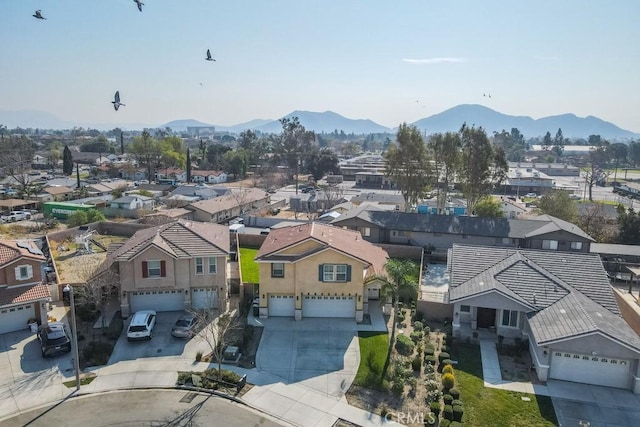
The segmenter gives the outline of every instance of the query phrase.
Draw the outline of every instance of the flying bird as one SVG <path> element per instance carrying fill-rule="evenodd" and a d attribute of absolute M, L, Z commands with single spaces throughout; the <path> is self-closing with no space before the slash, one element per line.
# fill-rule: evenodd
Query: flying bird
<path fill-rule="evenodd" d="M 126 105 L 120 102 L 120 98 L 119 91 L 117 91 L 115 92 L 114 101 L 111 101 L 114 106 L 114 108 L 117 112 L 120 106 L 124 106 Z"/>
<path fill-rule="evenodd" d="M 41 11 L 42 10 L 36 10 L 34 14 L 32 16 L 38 19 L 46 20 L 46 18 L 42 16 Z"/>
<path fill-rule="evenodd" d="M 210 51 L 211 50 L 207 49 L 206 56 L 206 60 L 209 61 L 216 61 L 212 56 Z"/>
<path fill-rule="evenodd" d="M 138 10 L 141 12 L 142 12 L 142 6 L 145 4 L 140 0 L 133 0 L 137 5 Z"/>

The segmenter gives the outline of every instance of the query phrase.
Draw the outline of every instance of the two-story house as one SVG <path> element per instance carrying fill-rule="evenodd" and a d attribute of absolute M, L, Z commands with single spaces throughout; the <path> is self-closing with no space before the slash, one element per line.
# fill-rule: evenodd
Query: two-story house
<path fill-rule="evenodd" d="M 128 317 L 131 313 L 141 310 L 171 311 L 192 309 L 218 309 L 223 310 L 227 302 L 228 288 L 226 266 L 230 242 L 228 228 L 222 225 L 192 221 L 179 220 L 138 231 L 120 247 L 110 254 L 105 265 L 118 273 L 120 280 L 121 310 L 123 317 Z"/>
<path fill-rule="evenodd" d="M 298 320 L 308 317 L 322 317 L 351 318 L 358 322 L 362 321 L 368 299 L 379 297 L 379 283 L 376 289 L 370 289 L 367 279 L 384 273 L 384 269 L 388 256 L 384 250 L 364 240 L 359 232 L 339 228 L 316 222 L 275 229 L 272 229 L 260 248 L 255 259 L 259 266 L 260 285 L 259 290 L 259 313 L 262 318 L 277 316 L 293 317 Z"/>
<path fill-rule="evenodd" d="M 0 334 L 7 333 L 28 328 L 29 319 L 34 319 L 39 323 L 47 323 L 46 303 L 51 297 L 50 291 L 43 281 L 45 275 L 46 259 L 42 252 L 34 242 L 25 240 L 11 241 L 0 241 Z"/>

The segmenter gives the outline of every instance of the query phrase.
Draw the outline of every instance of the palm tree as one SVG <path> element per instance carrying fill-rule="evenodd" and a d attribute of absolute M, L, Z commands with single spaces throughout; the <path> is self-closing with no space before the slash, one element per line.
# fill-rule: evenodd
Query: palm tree
<path fill-rule="evenodd" d="M 395 343 L 396 327 L 398 320 L 398 316 L 399 296 L 401 292 L 407 290 L 415 294 L 417 291 L 419 271 L 419 265 L 411 260 L 401 259 L 389 259 L 385 265 L 386 275 L 375 275 L 367 279 L 367 283 L 374 281 L 378 281 L 382 282 L 382 293 L 386 296 L 392 298 L 393 306 L 393 320 L 392 331 L 389 343 L 389 346 L 381 379 L 385 377 L 389 365 L 392 349 Z"/>

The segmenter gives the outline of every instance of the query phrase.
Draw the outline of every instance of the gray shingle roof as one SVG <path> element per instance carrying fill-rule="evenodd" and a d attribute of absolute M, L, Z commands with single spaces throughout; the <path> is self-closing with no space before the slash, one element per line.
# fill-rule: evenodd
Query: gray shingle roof
<path fill-rule="evenodd" d="M 113 261 L 130 261 L 143 250 L 152 245 L 166 252 L 175 258 L 191 258 L 201 256 L 220 256 L 228 254 L 230 241 L 228 227 L 216 224 L 182 220 L 176 221 L 141 230 L 137 232 L 113 253 Z"/>
<path fill-rule="evenodd" d="M 500 238 L 525 238 L 561 230 L 577 235 L 590 240 L 594 240 L 574 224 L 546 215 L 527 219 L 515 219 L 461 216 L 441 215 L 430 215 L 418 213 L 409 213 L 393 211 L 374 210 L 367 206 L 363 206 L 355 212 L 347 212 L 331 223 L 340 226 L 342 221 L 355 217 L 359 218 L 381 228 L 406 231 L 451 234 L 464 234 L 478 236 L 484 236 Z"/>
<path fill-rule="evenodd" d="M 640 339 L 622 318 L 614 295 L 599 257 L 595 254 L 573 253 L 464 245 L 455 244 L 450 251 L 450 302 L 491 292 L 496 292 L 515 300 L 530 310 L 527 314 L 532 332 L 538 344 L 544 344 L 559 340 L 591 334 L 599 333 L 640 351 Z"/>

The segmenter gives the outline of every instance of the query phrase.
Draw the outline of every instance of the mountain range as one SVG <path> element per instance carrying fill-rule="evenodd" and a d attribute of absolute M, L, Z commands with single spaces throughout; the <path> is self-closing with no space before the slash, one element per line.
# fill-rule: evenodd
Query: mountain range
<path fill-rule="evenodd" d="M 480 105 L 463 104 L 439 113 L 413 122 L 416 127 L 429 134 L 437 132 L 458 131 L 464 122 L 471 126 L 482 127 L 489 133 L 518 128 L 525 138 L 543 136 L 548 132 L 554 137 L 558 129 L 562 129 L 564 138 L 586 138 L 590 135 L 599 135 L 604 138 L 617 139 L 627 139 L 636 138 L 640 135 L 593 116 L 579 117 L 573 114 L 565 114 L 534 119 L 528 116 L 513 116 L 501 113 Z M 22 110 L 20 111 L 0 111 L 0 123 L 10 128 L 15 127 L 49 129 L 68 129 L 76 126 L 103 129 L 111 129 L 118 127 L 129 130 L 158 127 L 163 128 L 168 127 L 177 131 L 183 131 L 192 126 L 214 126 L 216 130 L 237 133 L 250 129 L 262 133 L 280 133 L 282 128 L 278 119 L 257 119 L 231 126 L 221 126 L 192 119 L 175 120 L 159 126 L 140 124 L 106 124 L 96 125 L 70 122 L 61 120 L 51 113 L 35 110 Z M 295 111 L 283 117 L 298 117 L 302 125 L 308 130 L 312 130 L 318 133 L 330 133 L 336 130 L 349 134 L 394 133 L 397 128 L 389 128 L 367 119 L 350 119 L 331 111 L 321 112 Z"/>

